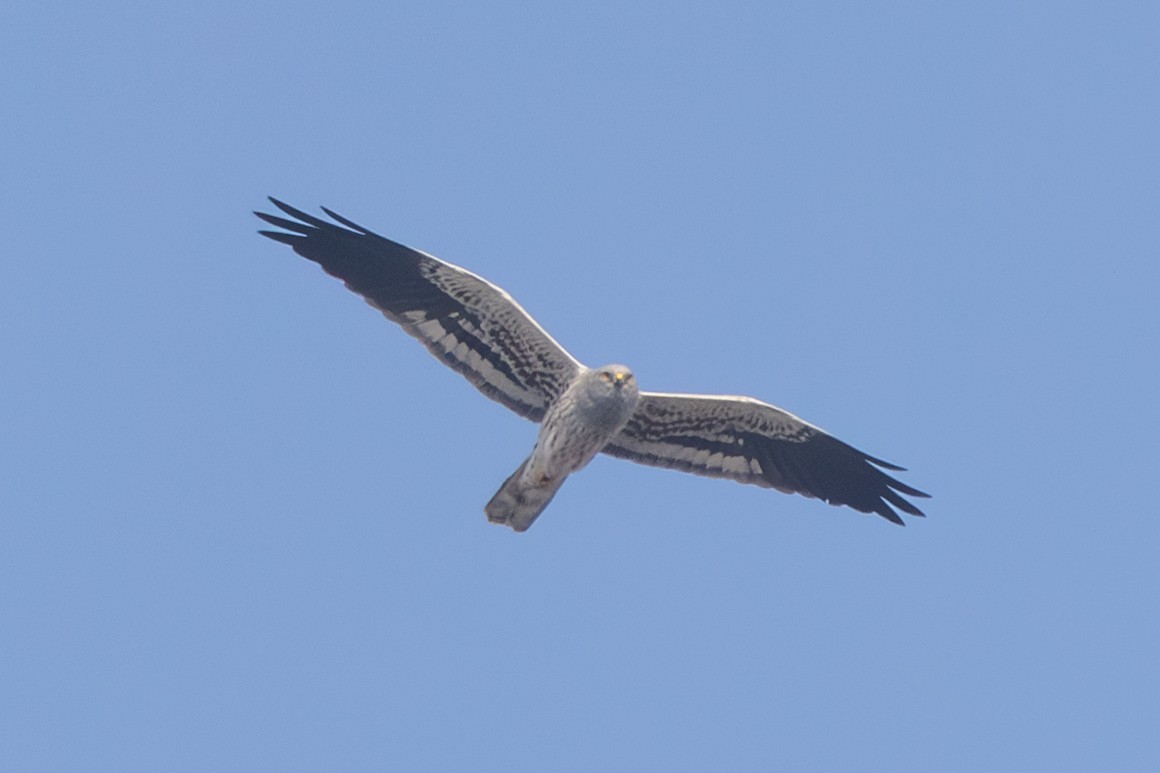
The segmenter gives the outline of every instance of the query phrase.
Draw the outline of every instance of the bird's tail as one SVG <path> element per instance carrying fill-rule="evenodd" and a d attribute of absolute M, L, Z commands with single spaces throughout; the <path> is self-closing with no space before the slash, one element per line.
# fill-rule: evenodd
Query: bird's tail
<path fill-rule="evenodd" d="M 507 525 L 517 532 L 525 532 L 547 506 L 565 480 L 567 476 L 530 483 L 523 480 L 525 469 L 531 460 L 529 456 L 504 483 L 485 508 L 488 520 L 494 523 Z"/>

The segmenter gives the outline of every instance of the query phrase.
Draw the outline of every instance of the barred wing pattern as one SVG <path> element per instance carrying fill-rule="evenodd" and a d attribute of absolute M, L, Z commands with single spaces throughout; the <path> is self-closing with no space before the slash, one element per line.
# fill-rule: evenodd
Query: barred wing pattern
<path fill-rule="evenodd" d="M 737 481 L 821 499 L 833 505 L 846 505 L 864 513 L 875 513 L 899 525 L 904 523 L 894 508 L 916 517 L 924 513 L 900 495 L 927 497 L 925 493 L 904 484 L 882 471 L 903 471 L 899 467 L 867 455 L 793 415 L 749 397 L 668 394 L 643 392 L 634 414 L 620 434 L 602 450 L 607 454 L 640 463 Z"/>
<path fill-rule="evenodd" d="M 489 396 L 524 417 L 539 422 L 554 399 L 559 396 L 582 368 L 507 292 L 469 271 L 390 240 L 323 208 L 337 224 L 317 218 L 271 198 L 271 202 L 293 220 L 256 211 L 257 216 L 283 231 L 259 231 L 263 235 L 292 247 L 301 256 L 319 264 L 325 272 L 343 280 L 346 286 L 422 342 L 434 354 Z"/>

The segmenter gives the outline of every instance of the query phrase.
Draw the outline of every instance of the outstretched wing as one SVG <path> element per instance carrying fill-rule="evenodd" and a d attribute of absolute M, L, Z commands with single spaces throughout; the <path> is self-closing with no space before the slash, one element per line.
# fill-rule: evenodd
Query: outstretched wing
<path fill-rule="evenodd" d="M 319 264 L 327 273 L 344 280 L 346 286 L 422 342 L 432 352 L 489 396 L 526 418 L 539 422 L 551 403 L 583 367 L 543 330 L 507 292 L 466 270 L 380 236 L 324 208 L 337 225 L 302 212 L 271 197 L 270 201 L 294 220 L 255 211 L 256 216 L 285 231 L 259 231 L 263 235 L 291 246 L 299 255 Z"/>
<path fill-rule="evenodd" d="M 903 469 L 865 454 L 804 421 L 769 404 L 748 397 L 667 394 L 643 392 L 633 415 L 620 433 L 602 451 L 640 463 L 733 480 L 817 498 L 834 505 L 846 505 L 864 513 L 876 513 L 898 525 L 904 523 L 894 508 L 917 517 L 924 513 L 900 495 L 923 497 L 929 496 L 892 478 L 882 470 L 899 471 Z"/>

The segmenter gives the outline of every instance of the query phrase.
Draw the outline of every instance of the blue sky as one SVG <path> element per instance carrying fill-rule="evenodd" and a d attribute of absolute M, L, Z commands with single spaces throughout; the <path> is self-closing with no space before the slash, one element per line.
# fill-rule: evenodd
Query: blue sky
<path fill-rule="evenodd" d="M 1157 513 L 1160 245 L 1160 14 L 1154 4 L 668 4 L 402 3 L 326 6 L 288 2 L 175 9 L 144 3 L 23 5 L 0 18 L 2 284 L 0 296 L 0 757 L 11 770 L 1150 770 L 1160 766 L 1160 520 Z M 268 193 L 311 211 L 321 203 L 382 233 L 472 269 L 505 287 L 582 361 L 629 363 L 645 389 L 749 394 L 771 401 L 908 470 L 903 479 L 935 495 L 907 529 L 812 500 L 600 458 L 572 479 L 528 534 L 487 525 L 481 508 L 532 446 L 536 428 L 489 401 L 314 266 L 255 234 Z"/>

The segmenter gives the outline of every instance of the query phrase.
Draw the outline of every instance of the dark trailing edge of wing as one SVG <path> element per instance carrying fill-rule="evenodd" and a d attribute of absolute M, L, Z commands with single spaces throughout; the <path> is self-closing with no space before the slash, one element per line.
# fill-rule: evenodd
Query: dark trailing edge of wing
<path fill-rule="evenodd" d="M 259 212 L 253 213 L 264 221 L 292 233 L 264 230 L 258 231 L 262 235 L 290 246 L 301 256 L 318 264 L 328 273 L 343 280 L 351 290 L 365 297 L 380 309 L 398 317 L 409 311 L 423 311 L 428 318 L 441 317 L 449 313 L 463 310 L 462 306 L 433 285 L 419 271 L 421 253 L 379 235 L 325 209 L 328 214 L 345 227 L 340 227 L 301 211 L 271 197 L 270 201 L 282 211 L 301 222 Z"/>
<path fill-rule="evenodd" d="M 815 428 L 807 440 L 791 441 L 766 436 L 758 432 L 736 431 L 734 442 L 716 441 L 689 434 L 671 434 L 658 427 L 652 431 L 639 416 L 632 418 L 619 437 L 603 449 L 605 453 L 640 463 L 714 477 L 723 477 L 820 499 L 832 505 L 844 505 L 865 513 L 873 513 L 899 525 L 905 525 L 895 508 L 911 516 L 926 517 L 921 510 L 900 495 L 928 498 L 928 494 L 899 481 L 879 468 L 902 472 L 903 468 L 870 456 Z M 676 446 L 726 456 L 741 456 L 759 463 L 762 472 L 742 475 L 724 473 L 693 461 L 659 453 L 666 446 Z M 649 451 L 650 443 L 658 452 Z"/>
<path fill-rule="evenodd" d="M 864 513 L 875 513 L 898 525 L 906 525 L 894 508 L 913 516 L 924 517 L 924 512 L 900 495 L 925 498 L 929 495 L 902 482 L 882 471 L 880 467 L 901 472 L 903 468 L 874 458 L 827 434 L 819 432 L 807 441 L 796 445 L 792 450 L 776 448 L 785 442 L 757 436 L 752 439 L 752 453 L 764 470 L 768 464 L 779 466 L 786 479 L 802 493 L 819 498 L 833 505 L 845 505 Z"/>
<path fill-rule="evenodd" d="M 539 421 L 558 384 L 546 382 L 547 377 L 535 372 L 518 372 L 497 347 L 498 342 L 481 332 L 487 327 L 477 312 L 432 282 L 431 276 L 440 271 L 456 273 L 497 293 L 501 292 L 478 277 L 426 254 L 383 237 L 323 207 L 323 211 L 336 222 L 328 222 L 270 197 L 270 201 L 292 219 L 256 211 L 258 218 L 284 231 L 260 230 L 261 235 L 290 246 L 299 255 L 319 265 L 325 272 L 342 280 L 351 291 L 356 292 L 422 342 L 434 354 L 473 383 L 480 391 L 528 419 Z M 486 373 L 440 339 L 450 335 L 455 345 L 463 344 L 493 369 Z M 421 323 L 438 322 L 439 329 L 420 328 Z M 513 313 L 527 315 L 512 302 Z M 544 340 L 556 346 L 544 333 Z"/>

